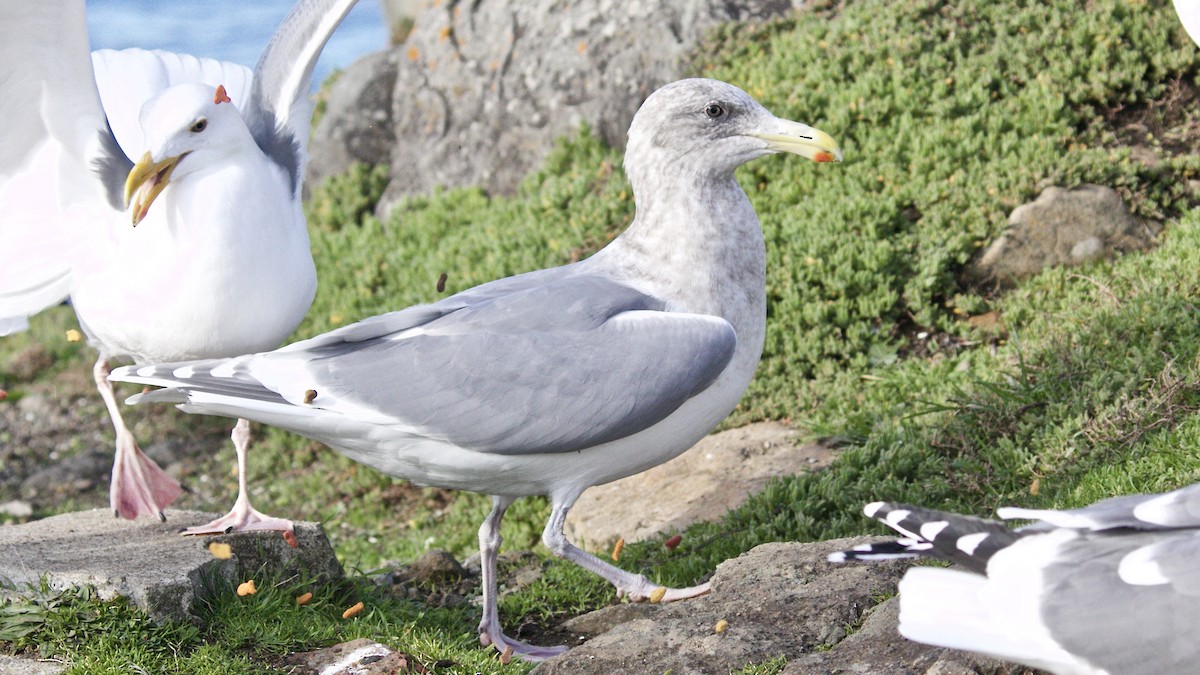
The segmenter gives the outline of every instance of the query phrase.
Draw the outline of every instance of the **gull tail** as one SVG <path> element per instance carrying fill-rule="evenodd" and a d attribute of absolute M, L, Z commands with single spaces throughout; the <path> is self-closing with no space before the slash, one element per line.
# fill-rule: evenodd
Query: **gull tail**
<path fill-rule="evenodd" d="M 246 365 L 250 356 L 231 359 L 217 359 L 176 363 L 123 367 L 113 370 L 109 377 L 111 381 L 127 382 L 162 387 L 164 389 L 142 392 L 126 399 L 127 404 L 156 403 L 175 403 L 192 411 L 236 417 L 253 418 L 256 411 L 269 411 L 279 407 L 293 407 L 284 398 L 264 385 L 251 375 Z M 228 412 L 216 412 L 218 407 Z"/>
<path fill-rule="evenodd" d="M 321 439 L 321 429 L 329 424 L 322 409 L 304 404 L 302 400 L 289 400 L 260 381 L 250 370 L 256 355 L 228 358 L 165 364 L 120 367 L 112 371 L 109 380 L 164 387 L 160 389 L 142 392 L 126 399 L 127 404 L 162 403 L 174 404 L 183 412 L 252 420 Z"/>

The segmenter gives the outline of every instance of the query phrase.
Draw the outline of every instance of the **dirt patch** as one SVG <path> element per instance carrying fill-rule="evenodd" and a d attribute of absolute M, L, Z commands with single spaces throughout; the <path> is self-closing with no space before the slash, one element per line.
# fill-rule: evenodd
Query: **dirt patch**
<path fill-rule="evenodd" d="M 21 388 L 18 394 L 0 404 L 0 503 L 15 501 L 30 504 L 33 514 L 29 517 L 0 514 L 0 521 L 21 522 L 68 510 L 107 506 L 114 437 L 108 414 L 94 386 L 89 368 L 69 368 Z M 167 406 L 123 409 L 125 418 L 147 454 L 193 490 L 182 495 L 172 506 L 183 509 L 200 509 L 212 507 L 203 484 L 209 474 L 224 476 L 232 462 L 232 448 L 228 440 L 230 422 L 220 418 L 186 415 Z M 118 398 L 133 392 L 120 390 Z"/>

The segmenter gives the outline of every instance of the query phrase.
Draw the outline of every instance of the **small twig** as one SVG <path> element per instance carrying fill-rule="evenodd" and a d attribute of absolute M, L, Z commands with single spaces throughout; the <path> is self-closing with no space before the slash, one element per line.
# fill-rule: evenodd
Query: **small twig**
<path fill-rule="evenodd" d="M 1085 280 L 1096 286 L 1096 288 L 1106 295 L 1117 305 L 1121 305 L 1121 302 L 1111 288 L 1094 278 L 1088 276 L 1074 273 L 1068 275 L 1069 278 Z"/>

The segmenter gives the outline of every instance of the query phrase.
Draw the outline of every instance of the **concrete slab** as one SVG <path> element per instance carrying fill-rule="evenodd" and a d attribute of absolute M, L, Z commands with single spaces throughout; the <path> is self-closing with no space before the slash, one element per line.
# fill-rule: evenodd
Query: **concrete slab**
<path fill-rule="evenodd" d="M 0 585 L 18 589 L 37 585 L 43 577 L 55 589 L 92 585 L 103 599 L 125 596 L 156 620 L 199 621 L 196 603 L 213 592 L 215 579 L 235 583 L 266 573 L 296 574 L 333 579 L 345 575 L 319 523 L 295 522 L 295 547 L 291 547 L 280 532 L 253 532 L 201 537 L 181 537 L 181 528 L 202 524 L 219 515 L 192 511 L 167 510 L 167 523 L 149 519 L 130 521 L 114 518 L 106 508 L 60 515 L 24 524 L 0 527 Z M 212 541 L 230 544 L 232 556 L 225 560 L 217 559 L 207 547 Z"/>

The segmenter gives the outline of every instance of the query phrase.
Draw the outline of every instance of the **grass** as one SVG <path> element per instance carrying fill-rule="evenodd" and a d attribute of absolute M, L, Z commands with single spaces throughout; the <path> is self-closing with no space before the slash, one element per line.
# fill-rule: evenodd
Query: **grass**
<path fill-rule="evenodd" d="M 769 323 L 764 362 L 729 426 L 765 419 L 785 420 L 843 448 L 830 470 L 778 480 L 720 521 L 692 526 L 673 555 L 655 541 L 627 546 L 621 564 L 667 584 L 691 584 L 725 559 L 766 541 L 819 539 L 877 530 L 858 512 L 864 502 L 884 498 L 983 514 L 1006 502 L 1038 507 L 1073 507 L 1119 493 L 1165 490 L 1200 479 L 1200 321 L 1200 216 L 1187 184 L 1198 172 L 1191 108 L 1200 61 L 1165 1 L 1096 0 L 1085 12 L 1077 2 L 864 1 L 816 5 L 791 19 L 760 26 L 731 25 L 714 32 L 692 55 L 693 72 L 737 83 L 781 116 L 812 123 L 842 141 L 846 163 L 820 166 L 784 158 L 761 159 L 738 174 L 763 223 L 769 251 Z M 496 277 L 579 259 L 604 245 L 630 220 L 633 207 L 618 153 L 584 131 L 566 140 L 514 196 L 489 196 L 475 189 L 449 190 L 403 202 L 386 223 L 370 215 L 387 177 L 363 167 L 316 190 L 308 207 L 322 288 L 298 337 L 435 297 L 438 275 L 447 274 L 447 294 Z M 241 670 L 293 650 L 369 635 L 419 657 L 487 670 L 499 667 L 473 642 L 474 613 L 408 604 L 358 586 L 373 609 L 357 622 L 343 623 L 333 611 L 350 599 L 345 589 L 322 590 L 324 612 L 288 606 L 289 587 L 217 605 L 210 634 L 141 626 L 128 609 L 75 597 L 43 611 L 36 637 L 5 638 L 6 649 L 46 651 L 104 670 L 103 658 L 143 663 L 148 671 Z M 323 520 L 347 566 L 361 571 L 414 558 L 430 546 L 469 556 L 487 500 L 405 487 L 307 441 L 270 429 L 256 446 L 251 465 L 259 502 L 276 512 Z M 965 264 L 1004 229 L 1008 212 L 1046 187 L 1085 182 L 1116 187 L 1137 214 L 1168 223 L 1156 248 L 1079 268 L 1049 270 L 1001 294 L 964 283 Z M 509 625 L 543 624 L 611 602 L 611 590 L 574 566 L 551 560 L 539 582 L 504 598 L 500 614 Z M 58 339 L 68 320 L 59 311 L 40 318 L 29 336 L 0 343 L 5 356 L 47 339 L 55 359 L 39 380 L 85 365 L 91 355 Z M 523 500 L 505 518 L 508 548 L 534 548 L 547 512 L 544 501 Z M 122 628 L 84 633 L 79 647 L 55 636 L 81 621 L 77 606 Z M 969 319 L 992 313 L 1000 329 L 977 329 Z M 1131 145 L 1148 147 L 1161 158 L 1149 163 L 1134 157 Z M 31 385 L 0 376 L 15 400 Z M 781 663 L 748 664 L 746 672 L 778 672 Z M 232 500 L 228 485 L 216 498 Z"/>

